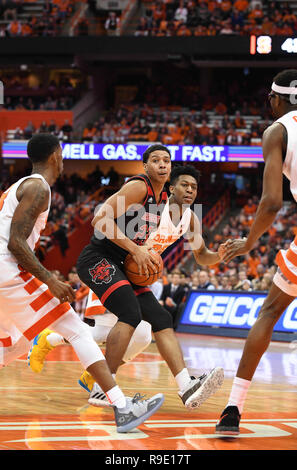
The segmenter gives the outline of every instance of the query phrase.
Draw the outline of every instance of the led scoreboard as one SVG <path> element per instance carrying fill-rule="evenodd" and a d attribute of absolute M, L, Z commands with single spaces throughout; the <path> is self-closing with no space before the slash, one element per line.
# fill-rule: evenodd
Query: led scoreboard
<path fill-rule="evenodd" d="M 251 35 L 250 40 L 250 55 L 272 55 L 291 56 L 297 53 L 297 38 L 291 37 L 286 37 L 262 35 L 261 36 Z"/>

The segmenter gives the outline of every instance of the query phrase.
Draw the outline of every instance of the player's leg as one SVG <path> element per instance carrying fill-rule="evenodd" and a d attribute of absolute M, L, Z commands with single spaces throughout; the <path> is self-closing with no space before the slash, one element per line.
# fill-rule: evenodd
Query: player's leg
<path fill-rule="evenodd" d="M 65 315 L 51 325 L 53 329 L 66 339 L 73 347 L 82 365 L 101 387 L 105 393 L 114 409 L 118 432 L 126 432 L 139 425 L 151 416 L 162 405 L 164 398 L 162 394 L 158 394 L 147 400 L 140 400 L 139 393 L 132 399 L 125 397 L 121 389 L 116 385 L 102 352 L 92 337 L 89 327 L 84 323 L 81 320 L 72 308 Z"/>
<path fill-rule="evenodd" d="M 141 321 L 135 330 L 132 336 L 127 349 L 123 357 L 122 363 L 120 365 L 127 363 L 135 358 L 139 354 L 148 347 L 151 342 L 152 337 L 151 334 L 151 325 L 147 322 Z M 95 406 L 110 406 L 107 398 L 100 386 L 96 382 L 94 383 L 87 372 L 84 372 L 81 377 L 79 382 L 86 390 L 90 391 L 90 396 L 88 402 Z M 99 320 L 101 322 L 105 319 L 101 317 Z M 115 378 L 115 373 L 113 375 Z"/>
<path fill-rule="evenodd" d="M 216 426 L 216 432 L 222 434 L 239 434 L 239 424 L 245 401 L 251 381 L 258 365 L 263 355 L 267 349 L 271 340 L 273 329 L 276 323 L 284 311 L 295 298 L 283 291 L 273 282 L 268 294 L 259 313 L 257 320 L 251 329 L 246 340 L 244 348 L 237 372 L 232 387 L 228 402 L 226 407 L 223 411 L 220 419 Z"/>
<path fill-rule="evenodd" d="M 179 395 L 185 405 L 190 408 L 195 408 L 199 406 L 223 384 L 223 368 L 215 368 L 207 374 L 203 374 L 200 378 L 191 377 L 189 372 L 185 364 L 182 351 L 172 326 L 172 318 L 168 311 L 162 307 L 151 292 L 147 292 L 138 296 L 138 300 L 140 304 L 143 318 L 152 325 L 152 329 L 159 352 L 168 365 L 175 379 L 179 389 Z"/>
<path fill-rule="evenodd" d="M 141 320 L 141 315 L 140 308 L 132 288 L 120 266 L 109 256 L 105 253 L 100 253 L 96 247 L 89 245 L 84 249 L 79 258 L 77 264 L 77 271 L 80 278 L 97 296 L 103 305 L 118 318 L 118 321 L 111 330 L 106 341 L 106 359 L 112 373 L 116 373 L 135 329 Z"/>

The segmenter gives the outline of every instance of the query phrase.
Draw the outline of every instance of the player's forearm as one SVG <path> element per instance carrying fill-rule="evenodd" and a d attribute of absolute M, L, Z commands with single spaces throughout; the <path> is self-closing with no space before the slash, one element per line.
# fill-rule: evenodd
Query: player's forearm
<path fill-rule="evenodd" d="M 220 256 L 219 256 L 218 252 L 211 252 L 210 250 L 206 249 L 201 253 L 197 252 L 193 252 L 194 257 L 197 263 L 197 264 L 205 266 L 208 265 L 213 265 L 217 264 L 220 260 Z"/>
<path fill-rule="evenodd" d="M 131 240 L 123 233 L 115 222 L 113 218 L 98 218 L 96 223 L 95 228 L 107 238 L 111 241 L 131 254 L 134 254 L 136 248 L 137 250 L 137 245 Z"/>
<path fill-rule="evenodd" d="M 277 203 L 276 205 L 271 202 L 262 201 L 259 205 L 258 209 L 256 213 L 255 219 L 251 227 L 247 240 L 246 245 L 249 250 L 251 250 L 259 238 L 270 228 L 273 223 L 275 219 L 277 214 L 281 207 Z"/>
<path fill-rule="evenodd" d="M 46 269 L 39 261 L 30 248 L 25 240 L 15 238 L 9 241 L 8 248 L 22 268 L 30 273 L 42 282 L 48 284 L 53 278 L 51 272 Z"/>

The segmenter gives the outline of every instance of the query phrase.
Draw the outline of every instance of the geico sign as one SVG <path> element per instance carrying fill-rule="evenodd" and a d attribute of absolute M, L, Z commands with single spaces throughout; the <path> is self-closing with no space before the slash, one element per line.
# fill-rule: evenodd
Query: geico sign
<path fill-rule="evenodd" d="M 225 325 L 237 327 L 251 327 L 255 322 L 261 307 L 265 299 L 265 296 L 233 295 L 218 295 L 198 294 L 192 305 L 189 315 L 189 320 L 194 323 L 215 325 Z M 297 330 L 297 300 L 294 300 L 285 312 L 282 321 L 283 328 L 290 331 Z"/>

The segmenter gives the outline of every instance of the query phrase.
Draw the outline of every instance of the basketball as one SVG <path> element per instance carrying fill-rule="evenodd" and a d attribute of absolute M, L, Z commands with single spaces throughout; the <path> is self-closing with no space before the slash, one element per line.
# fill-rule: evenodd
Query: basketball
<path fill-rule="evenodd" d="M 137 263 L 133 259 L 132 255 L 128 254 L 124 262 L 124 267 L 125 273 L 130 282 L 136 285 L 141 286 L 147 286 L 152 284 L 158 280 L 162 276 L 163 270 L 163 261 L 160 255 L 156 252 L 156 258 L 158 261 L 158 267 L 157 272 L 153 272 L 153 270 L 148 266 L 149 273 L 149 277 L 145 274 L 138 274 L 138 267 Z"/>

